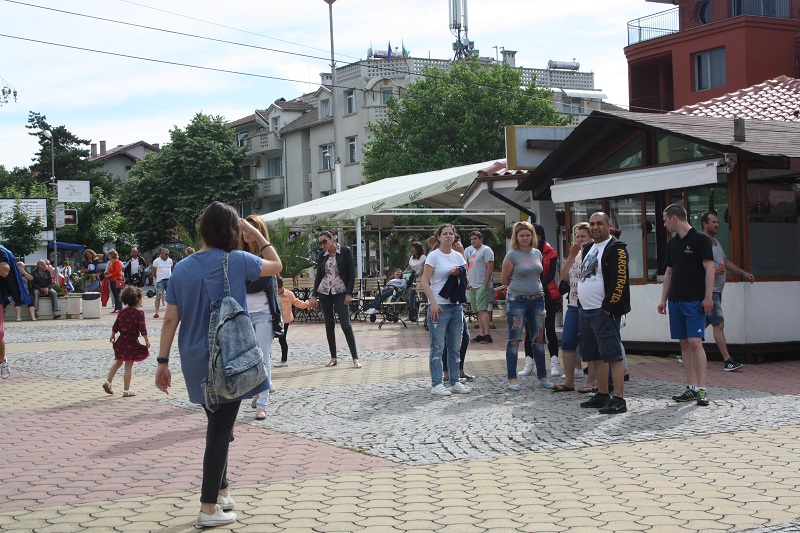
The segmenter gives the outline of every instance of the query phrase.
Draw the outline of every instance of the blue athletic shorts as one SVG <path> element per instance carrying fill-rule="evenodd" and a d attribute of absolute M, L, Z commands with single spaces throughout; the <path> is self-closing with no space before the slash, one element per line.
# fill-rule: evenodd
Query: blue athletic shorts
<path fill-rule="evenodd" d="M 670 325 L 671 338 L 676 339 L 699 338 L 705 340 L 706 314 L 702 308 L 702 303 L 699 301 L 681 301 L 675 302 L 670 300 L 668 303 L 668 310 Z"/>

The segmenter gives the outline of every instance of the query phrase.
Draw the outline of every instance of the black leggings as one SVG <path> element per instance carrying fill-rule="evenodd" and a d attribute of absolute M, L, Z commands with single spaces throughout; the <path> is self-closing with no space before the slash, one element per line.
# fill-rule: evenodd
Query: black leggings
<path fill-rule="evenodd" d="M 322 308 L 325 321 L 327 339 L 329 347 L 331 359 L 337 359 L 336 345 L 334 309 L 339 318 L 341 328 L 345 336 L 353 360 L 358 359 L 356 347 L 356 343 L 350 319 L 348 306 L 344 304 L 346 294 L 344 293 L 333 295 L 319 294 L 318 297 Z"/>
<path fill-rule="evenodd" d="M 545 300 L 545 308 L 546 312 L 545 325 L 545 332 L 547 340 L 548 349 L 550 356 L 558 356 L 559 350 L 559 343 L 556 331 L 555 322 L 557 307 L 557 302 L 551 298 L 546 293 Z"/>
<path fill-rule="evenodd" d="M 289 323 L 284 322 L 283 329 L 283 334 L 278 337 L 279 344 L 281 348 L 281 362 L 287 362 L 288 354 L 288 346 L 286 338 L 288 333 Z"/>
<path fill-rule="evenodd" d="M 238 413 L 241 401 L 235 401 L 228 403 L 221 404 L 217 411 L 211 413 L 204 407 L 208 420 L 206 436 L 206 444 L 203 462 L 203 471 L 200 503 L 211 503 L 216 504 L 220 490 L 228 488 L 227 473 L 227 461 L 230 442 L 234 440 L 233 429 Z"/>
<path fill-rule="evenodd" d="M 465 316 L 463 323 L 461 345 L 459 356 L 459 361 L 460 373 L 464 373 L 464 365 L 466 353 L 470 342 L 468 322 Z M 443 372 L 448 372 L 448 365 L 447 361 L 448 355 L 448 350 L 446 342 L 445 345 L 442 357 Z"/>

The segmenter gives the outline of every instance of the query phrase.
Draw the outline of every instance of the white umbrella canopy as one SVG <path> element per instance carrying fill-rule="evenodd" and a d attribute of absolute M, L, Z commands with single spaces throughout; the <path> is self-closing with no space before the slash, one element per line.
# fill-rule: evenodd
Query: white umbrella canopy
<path fill-rule="evenodd" d="M 477 172 L 490 166 L 494 161 L 488 161 L 469 165 L 422 173 L 389 178 L 363 185 L 335 194 L 262 215 L 263 221 L 270 223 L 282 218 L 290 226 L 312 225 L 317 221 L 333 221 L 354 219 L 411 203 L 429 201 L 438 196 L 450 194 L 457 190 L 468 187 L 477 177 Z M 440 205 L 451 204 L 447 207 L 460 207 L 456 196 L 455 201 L 441 202 L 433 202 Z"/>

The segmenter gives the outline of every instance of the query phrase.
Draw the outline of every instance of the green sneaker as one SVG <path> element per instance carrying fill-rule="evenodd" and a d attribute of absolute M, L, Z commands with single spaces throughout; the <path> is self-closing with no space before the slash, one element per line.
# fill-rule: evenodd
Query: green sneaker
<path fill-rule="evenodd" d="M 672 397 L 673 400 L 680 403 L 688 402 L 697 400 L 698 396 L 696 391 L 687 386 L 682 394 Z"/>
<path fill-rule="evenodd" d="M 707 406 L 709 405 L 709 401 L 707 395 L 707 393 L 705 389 L 700 389 L 697 391 L 697 395 L 696 402 L 698 406 Z"/>

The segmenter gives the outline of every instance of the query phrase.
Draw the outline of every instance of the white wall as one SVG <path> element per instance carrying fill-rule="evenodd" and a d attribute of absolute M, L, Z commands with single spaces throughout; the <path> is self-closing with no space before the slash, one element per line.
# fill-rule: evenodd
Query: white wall
<path fill-rule="evenodd" d="M 796 325 L 800 312 L 800 282 L 787 281 L 785 282 L 727 283 L 724 290 L 722 307 L 725 318 L 725 336 L 729 344 L 745 344 L 791 342 L 800 342 L 800 329 Z M 621 331 L 623 341 L 654 342 L 675 342 L 669 336 L 669 320 L 667 316 L 658 314 L 657 307 L 661 298 L 662 284 L 648 284 L 631 286 L 631 311 L 626 318 L 627 325 Z M 706 332 L 706 341 L 713 343 L 713 336 L 710 327 Z"/>

